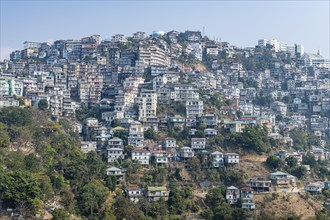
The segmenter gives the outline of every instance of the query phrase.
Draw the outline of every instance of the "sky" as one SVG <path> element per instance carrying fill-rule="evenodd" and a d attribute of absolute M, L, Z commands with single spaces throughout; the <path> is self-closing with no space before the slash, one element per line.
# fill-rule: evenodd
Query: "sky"
<path fill-rule="evenodd" d="M 231 44 L 241 47 L 256 46 L 258 39 L 276 39 L 293 44 L 303 44 L 305 52 L 316 53 L 319 49 L 322 56 L 330 58 L 330 14 L 330 0 L 316 1 L 303 0 L 285 1 L 281 0 L 273 1 L 266 0 L 262 1 L 236 1 L 177 1 L 171 0 L 165 1 L 114 1 L 108 0 L 98 1 L 80 0 L 70 1 L 59 0 L 55 1 L 39 0 L 32 1 L 28 0 L 0 0 L 0 61 L 9 57 L 10 52 L 16 49 L 23 49 L 23 41 L 50 42 L 60 39 L 77 39 L 99 33 L 103 39 L 110 39 L 113 34 L 120 33 L 130 36 L 137 31 L 143 31 L 150 33 L 155 30 L 170 31 L 201 30 L 205 29 L 205 34 L 211 39 L 218 38 Z"/>

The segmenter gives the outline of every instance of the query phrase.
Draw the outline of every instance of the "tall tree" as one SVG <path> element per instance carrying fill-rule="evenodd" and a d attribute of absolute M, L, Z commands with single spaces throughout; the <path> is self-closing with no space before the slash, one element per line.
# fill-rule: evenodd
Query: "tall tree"
<path fill-rule="evenodd" d="M 1 123 L 0 124 L 0 147 L 8 147 L 10 144 L 10 140 L 9 136 L 7 132 L 7 126 L 5 124 Z"/>
<path fill-rule="evenodd" d="M 44 110 L 48 109 L 48 101 L 45 99 L 41 99 L 38 103 L 38 107 L 39 109 L 44 111 Z"/>
<path fill-rule="evenodd" d="M 105 201 L 109 193 L 109 191 L 107 187 L 105 187 L 101 181 L 93 180 L 92 181 L 83 186 L 79 194 L 79 200 L 78 202 L 82 211 L 90 217 L 93 217 L 94 213 L 100 208 Z"/>

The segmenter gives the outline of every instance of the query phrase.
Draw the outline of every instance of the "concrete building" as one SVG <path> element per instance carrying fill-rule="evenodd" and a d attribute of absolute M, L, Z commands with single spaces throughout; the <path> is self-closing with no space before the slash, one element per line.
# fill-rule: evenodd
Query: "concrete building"
<path fill-rule="evenodd" d="M 152 90 L 145 90 L 141 92 L 140 92 L 137 97 L 135 102 L 138 106 L 138 120 L 142 121 L 146 121 L 147 118 L 151 116 L 156 116 L 157 110 L 157 93 L 156 93 Z"/>
<path fill-rule="evenodd" d="M 191 141 L 191 148 L 194 150 L 201 150 L 205 149 L 206 145 L 206 139 L 204 138 L 192 138 Z"/>
<path fill-rule="evenodd" d="M 211 156 L 213 160 L 212 165 L 213 163 L 213 167 L 220 168 L 218 167 L 223 167 L 224 163 L 224 154 L 222 152 L 216 151 L 212 153 L 211 152 Z"/>
<path fill-rule="evenodd" d="M 195 101 L 186 101 L 186 117 L 189 118 L 198 118 L 202 116 L 204 108 L 203 101 L 197 100 L 193 100 Z"/>
<path fill-rule="evenodd" d="M 107 162 L 115 162 L 115 161 L 124 159 L 124 153 L 123 155 L 124 150 L 121 148 L 108 148 L 107 151 L 108 157 Z"/>
<path fill-rule="evenodd" d="M 150 155 L 151 155 L 149 151 L 142 149 L 136 149 L 132 151 L 132 160 L 142 165 L 149 165 L 150 161 Z"/>

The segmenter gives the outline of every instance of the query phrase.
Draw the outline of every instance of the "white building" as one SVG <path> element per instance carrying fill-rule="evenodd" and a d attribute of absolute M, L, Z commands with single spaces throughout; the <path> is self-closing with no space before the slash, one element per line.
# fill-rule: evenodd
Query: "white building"
<path fill-rule="evenodd" d="M 271 104 L 271 108 L 278 114 L 283 115 L 281 116 L 286 116 L 287 110 L 287 105 L 282 102 L 276 101 L 272 103 Z"/>
<path fill-rule="evenodd" d="M 226 153 L 224 159 L 224 161 L 227 166 L 231 166 L 231 167 L 235 166 L 239 164 L 239 155 L 236 153 Z"/>
<path fill-rule="evenodd" d="M 111 139 L 108 141 L 108 144 L 109 148 L 114 148 L 112 147 L 119 148 L 123 147 L 124 143 L 123 140 L 117 137 L 115 137 Z"/>
<path fill-rule="evenodd" d="M 108 162 L 115 162 L 117 160 L 124 159 L 124 153 L 123 155 L 124 150 L 120 148 L 109 148 L 108 150 L 107 148 L 108 156 Z"/>
<path fill-rule="evenodd" d="M 172 138 L 168 138 L 170 137 L 166 138 L 163 140 L 162 146 L 164 150 L 165 148 L 165 150 L 168 149 L 172 148 L 176 148 L 178 147 L 176 143 L 176 139 Z"/>
<path fill-rule="evenodd" d="M 195 88 L 192 85 L 188 84 L 176 84 L 178 85 L 174 85 L 174 90 L 175 91 L 171 92 L 171 99 L 174 99 L 174 101 L 183 101 L 194 100 L 198 100 L 199 98 L 199 94 Z"/>
<path fill-rule="evenodd" d="M 237 204 L 238 200 L 240 197 L 240 190 L 237 188 L 233 186 L 231 186 L 226 189 L 226 199 L 229 204 Z"/>
<path fill-rule="evenodd" d="M 144 91 L 139 93 L 137 98 L 136 99 L 136 103 L 138 106 L 138 119 L 141 121 L 146 121 L 147 117 L 154 116 L 156 116 L 157 110 L 157 93 L 151 90 L 151 91 L 146 90 Z"/>
<path fill-rule="evenodd" d="M 304 66 L 308 67 L 311 66 L 315 66 L 321 68 L 330 68 L 330 59 L 326 59 L 318 53 L 316 54 L 309 54 L 305 53 L 302 57 L 303 62 Z"/>
<path fill-rule="evenodd" d="M 216 151 L 212 153 L 211 152 L 211 156 L 213 159 L 213 163 L 212 161 L 213 167 L 222 167 L 224 164 L 224 154 L 222 152 Z"/>
<path fill-rule="evenodd" d="M 149 36 L 144 32 L 138 31 L 140 32 L 133 33 L 133 39 L 136 40 L 142 40 L 147 38 Z"/>
<path fill-rule="evenodd" d="M 197 100 L 193 100 L 195 101 L 186 101 L 186 116 L 187 118 L 200 117 L 203 115 L 204 106 L 203 105 L 203 101 Z"/>
<path fill-rule="evenodd" d="M 92 151 L 96 151 L 97 147 L 97 143 L 96 142 L 82 141 L 81 144 L 81 150 L 85 153 L 91 152 Z"/>
<path fill-rule="evenodd" d="M 145 165 L 149 165 L 150 159 L 150 152 L 146 150 L 140 149 L 136 149 L 132 151 L 132 160 L 138 162 L 140 164 Z"/>
<path fill-rule="evenodd" d="M 206 139 L 204 138 L 192 138 L 191 141 L 191 148 L 195 150 L 200 150 L 205 149 L 206 145 Z"/>
<path fill-rule="evenodd" d="M 116 35 L 112 36 L 112 42 L 126 42 L 127 41 L 126 37 L 122 34 L 114 34 Z"/>

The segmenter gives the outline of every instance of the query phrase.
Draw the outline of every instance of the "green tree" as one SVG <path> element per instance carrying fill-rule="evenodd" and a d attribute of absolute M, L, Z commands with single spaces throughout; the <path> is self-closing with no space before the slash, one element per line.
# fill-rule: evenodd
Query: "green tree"
<path fill-rule="evenodd" d="M 83 186 L 83 187 L 80 192 L 79 195 L 78 203 L 82 211 L 90 217 L 93 217 L 94 212 L 98 210 L 102 205 L 105 201 L 108 195 L 109 191 L 107 187 L 105 187 L 101 181 L 93 180 L 92 181 Z"/>
<path fill-rule="evenodd" d="M 85 176 L 87 178 L 91 180 L 93 179 L 100 178 L 102 179 L 104 177 L 105 169 L 105 164 L 101 157 L 95 152 L 93 151 L 88 153 L 87 152 L 87 157 L 85 161 L 86 167 L 87 165 L 88 170 Z"/>
<path fill-rule="evenodd" d="M 25 101 L 22 99 L 17 100 L 19 101 L 19 106 L 24 106 L 25 105 Z"/>
<path fill-rule="evenodd" d="M 8 147 L 10 144 L 10 138 L 7 132 L 7 126 L 5 124 L 1 123 L 0 124 L 0 147 Z"/>
<path fill-rule="evenodd" d="M 44 111 L 44 110 L 48 109 L 48 101 L 45 99 L 41 99 L 38 103 L 38 107 L 39 109 Z"/>
<path fill-rule="evenodd" d="M 298 150 L 306 150 L 308 145 L 307 141 L 308 139 L 307 134 L 304 130 L 298 129 L 294 129 L 290 131 L 290 137 L 292 138 L 293 142 L 293 148 L 297 149 Z"/>
<path fill-rule="evenodd" d="M 38 158 L 33 154 L 31 153 L 24 158 L 25 165 L 28 171 L 29 170 L 31 172 L 40 172 L 42 170 L 42 166 L 39 158 Z"/>
<path fill-rule="evenodd" d="M 302 166 L 297 166 L 299 167 L 295 167 L 291 172 L 291 174 L 295 176 L 300 179 L 304 177 L 306 175 L 307 171 L 306 167 Z"/>
<path fill-rule="evenodd" d="M 139 209 L 137 205 L 136 205 L 126 198 L 122 196 L 118 196 L 113 206 L 115 212 L 114 212 L 117 218 L 117 219 L 136 220 L 145 220 L 147 219 L 144 215 L 142 211 Z"/>
<path fill-rule="evenodd" d="M 70 215 L 65 209 L 59 208 L 57 209 L 56 209 L 51 213 L 53 217 L 52 216 L 52 220 L 68 220 L 70 219 Z"/>
<path fill-rule="evenodd" d="M 268 157 L 266 161 L 266 164 L 269 166 L 273 169 L 281 169 L 279 168 L 283 167 L 283 161 L 279 158 L 273 155 L 272 155 Z"/>
<path fill-rule="evenodd" d="M 149 128 L 144 132 L 144 136 L 146 139 L 157 140 L 158 136 L 157 132 L 155 131 L 153 127 L 150 128 Z"/>
<path fill-rule="evenodd" d="M 125 142 L 125 146 L 126 145 L 128 138 L 128 131 L 126 130 L 116 130 L 113 135 L 115 137 L 117 137 L 121 139 Z"/>
<path fill-rule="evenodd" d="M 117 179 L 115 175 L 108 175 L 106 178 L 105 183 L 106 181 L 106 185 L 111 191 L 115 191 L 117 183 Z"/>
<path fill-rule="evenodd" d="M 171 214 L 176 214 L 180 215 L 181 214 L 185 211 L 186 207 L 184 205 L 184 199 L 181 194 L 179 190 L 176 188 L 172 188 L 169 195 L 169 200 L 168 202 L 169 206 L 169 210 Z"/>
<path fill-rule="evenodd" d="M 119 119 L 115 119 L 111 121 L 111 127 L 113 127 L 113 128 L 121 126 L 121 121 Z"/>
<path fill-rule="evenodd" d="M 22 126 L 31 125 L 32 123 L 32 118 L 33 110 L 28 108 L 10 107 L 6 107 L 1 109 L 0 110 L 0 122 L 1 122 L 9 127 L 9 126 L 13 125 L 18 126 Z"/>
<path fill-rule="evenodd" d="M 313 168 L 314 168 L 317 162 L 315 159 L 314 155 L 312 153 L 308 152 L 307 154 L 303 156 L 302 161 L 303 164 L 308 165 L 309 165 Z"/>
<path fill-rule="evenodd" d="M 285 160 L 287 164 L 290 168 L 293 168 L 297 166 L 298 162 L 296 158 L 292 156 L 290 156 L 285 159 Z"/>
<path fill-rule="evenodd" d="M 34 199 L 38 198 L 40 199 L 41 194 L 41 190 L 39 184 L 35 178 L 33 177 L 31 173 L 24 171 L 17 171 L 13 172 L 7 171 L 0 171 L 0 187 L 2 191 L 3 200 L 6 205 L 10 207 L 15 207 L 20 206 L 24 204 L 33 204 Z"/>

